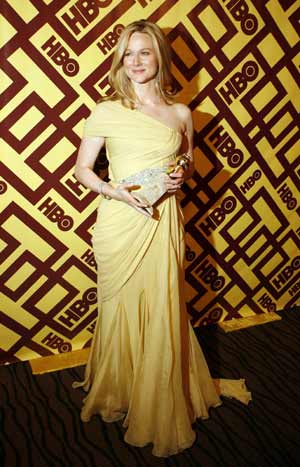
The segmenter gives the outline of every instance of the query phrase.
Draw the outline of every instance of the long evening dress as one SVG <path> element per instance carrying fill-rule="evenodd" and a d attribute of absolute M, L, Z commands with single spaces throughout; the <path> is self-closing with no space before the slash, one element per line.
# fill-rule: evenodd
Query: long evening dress
<path fill-rule="evenodd" d="M 191 446 L 196 438 L 191 425 L 197 417 L 208 418 L 208 408 L 219 406 L 221 402 L 204 357 L 193 330 L 186 310 L 183 293 L 184 281 L 183 265 L 185 250 L 183 216 L 178 200 L 173 195 L 164 197 L 157 207 L 159 219 L 148 218 L 125 203 L 113 200 L 101 199 L 92 241 L 98 269 L 98 300 L 99 314 L 83 383 L 73 383 L 75 387 L 82 386 L 88 392 L 80 417 L 86 422 L 94 414 L 100 414 L 104 421 L 111 422 L 124 418 L 123 426 L 127 428 L 124 439 L 128 443 L 140 447 L 153 442 L 153 454 L 157 456 L 169 456 Z M 182 137 L 180 133 L 142 112 L 126 108 L 116 101 L 106 101 L 97 105 L 86 122 L 84 136 L 105 136 L 110 180 L 114 183 L 145 168 L 161 166 L 174 159 L 180 148 Z M 220 380 L 221 394 L 235 397 L 247 404 L 251 397 L 242 380 Z"/>

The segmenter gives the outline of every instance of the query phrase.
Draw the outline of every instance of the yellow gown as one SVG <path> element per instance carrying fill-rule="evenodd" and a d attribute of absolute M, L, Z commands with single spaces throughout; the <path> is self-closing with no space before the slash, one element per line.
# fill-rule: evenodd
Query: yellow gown
<path fill-rule="evenodd" d="M 98 269 L 98 306 L 99 314 L 83 383 L 73 383 L 75 387 L 82 386 L 88 392 L 81 414 L 82 421 L 88 421 L 93 414 L 100 414 L 104 421 L 110 422 L 125 418 L 123 424 L 127 429 L 124 440 L 129 444 L 140 447 L 153 442 L 153 454 L 157 456 L 169 456 L 190 447 L 196 438 L 191 425 L 197 417 L 207 418 L 209 408 L 219 406 L 221 402 L 204 357 L 193 330 L 186 310 L 183 292 L 184 282 L 184 271 L 183 266 L 185 250 L 183 215 L 178 201 L 173 194 L 158 204 L 159 219 L 148 218 L 125 203 L 113 200 L 101 199 L 92 241 Z M 97 105 L 86 122 L 84 136 L 105 136 L 110 178 L 113 184 L 145 168 L 161 166 L 175 158 L 180 148 L 182 137 L 177 131 L 137 110 L 127 109 L 118 102 L 106 101 Z M 252 398 L 242 380 L 220 380 L 221 393 L 230 397 L 237 397 L 246 404 Z"/>

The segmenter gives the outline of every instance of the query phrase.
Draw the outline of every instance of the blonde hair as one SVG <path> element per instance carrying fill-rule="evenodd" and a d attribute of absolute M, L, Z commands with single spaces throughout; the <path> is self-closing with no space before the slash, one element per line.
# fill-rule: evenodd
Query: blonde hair
<path fill-rule="evenodd" d="M 109 82 L 114 90 L 112 94 L 101 100 L 121 100 L 123 105 L 133 109 L 136 105 L 137 98 L 133 87 L 131 81 L 126 74 L 123 65 L 123 61 L 124 55 L 128 46 L 129 39 L 134 32 L 139 32 L 148 34 L 151 39 L 158 63 L 158 70 L 156 78 L 157 92 L 165 102 L 169 104 L 173 102 L 176 92 L 172 82 L 171 67 L 171 53 L 169 45 L 161 29 L 156 24 L 146 20 L 140 20 L 132 23 L 125 27 L 120 35 L 110 71 L 109 76 Z"/>

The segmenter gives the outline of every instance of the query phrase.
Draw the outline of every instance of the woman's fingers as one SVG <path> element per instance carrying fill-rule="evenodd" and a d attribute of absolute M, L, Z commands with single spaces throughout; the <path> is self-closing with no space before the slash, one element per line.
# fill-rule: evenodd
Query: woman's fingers
<path fill-rule="evenodd" d="M 131 196 L 132 200 L 132 203 L 134 206 L 143 208 L 145 207 L 149 207 L 149 203 L 144 202 L 140 200 L 133 196 Z"/>
<path fill-rule="evenodd" d="M 170 174 L 171 175 L 166 177 L 166 182 L 165 182 L 167 190 L 170 193 L 174 193 L 179 189 L 180 189 L 182 185 L 184 182 L 183 173 L 179 172 Z"/>
<path fill-rule="evenodd" d="M 168 176 L 173 180 L 179 180 L 184 181 L 184 171 L 180 168 L 178 171 L 174 172 L 173 172 Z"/>
<path fill-rule="evenodd" d="M 146 216 L 147 217 L 152 217 L 152 216 L 147 210 L 142 208 L 143 207 L 135 206 L 131 206 L 139 212 Z"/>
<path fill-rule="evenodd" d="M 148 203 L 147 203 L 142 200 L 137 199 L 137 197 L 135 197 L 134 190 L 138 189 L 139 187 L 140 186 L 129 184 L 122 184 L 117 187 L 117 189 L 118 193 L 121 200 L 135 207 L 139 207 L 141 208 L 148 207 Z"/>

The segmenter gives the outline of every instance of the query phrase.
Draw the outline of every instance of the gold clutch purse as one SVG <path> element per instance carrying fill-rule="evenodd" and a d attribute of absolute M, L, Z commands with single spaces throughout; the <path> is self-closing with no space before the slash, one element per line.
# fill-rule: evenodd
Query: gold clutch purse
<path fill-rule="evenodd" d="M 129 183 L 133 185 L 131 193 L 136 199 L 148 205 L 146 208 L 137 208 L 146 214 L 153 216 L 153 207 L 167 191 L 165 184 L 165 176 L 180 170 L 187 170 L 189 165 L 190 159 L 184 154 L 177 157 L 175 167 L 168 169 L 161 167 L 156 167 L 143 170 L 124 179 L 120 180 L 120 183 Z"/>

